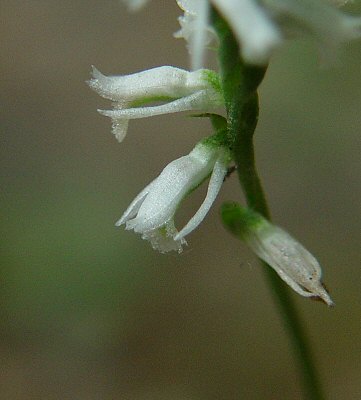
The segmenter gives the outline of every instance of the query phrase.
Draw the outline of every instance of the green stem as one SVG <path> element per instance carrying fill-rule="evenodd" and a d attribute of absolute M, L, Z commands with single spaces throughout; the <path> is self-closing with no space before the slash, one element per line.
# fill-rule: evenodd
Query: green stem
<path fill-rule="evenodd" d="M 221 71 L 222 83 L 227 111 L 228 131 L 228 140 L 237 166 L 239 181 L 244 191 L 248 206 L 270 219 L 270 214 L 266 199 L 256 169 L 253 136 L 258 120 L 258 102 L 257 89 L 263 78 L 267 67 L 263 68 L 247 65 L 241 60 L 237 42 L 225 21 L 213 9 L 212 14 L 213 23 L 219 38 L 219 60 Z M 284 323 L 292 342 L 302 373 L 305 395 L 305 399 L 312 400 L 320 400 L 324 399 L 314 363 L 309 342 L 300 318 L 288 289 L 271 267 L 263 262 L 265 273 L 281 313 Z"/>

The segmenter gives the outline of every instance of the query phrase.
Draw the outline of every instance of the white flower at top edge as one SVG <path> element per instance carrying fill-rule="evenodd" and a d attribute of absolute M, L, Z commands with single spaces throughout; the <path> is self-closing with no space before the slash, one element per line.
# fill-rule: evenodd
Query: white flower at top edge
<path fill-rule="evenodd" d="M 268 11 L 272 18 L 278 25 L 282 31 L 284 37 L 299 37 L 306 36 L 312 38 L 317 46 L 322 58 L 326 60 L 332 60 L 342 44 L 354 39 L 361 38 L 361 18 L 345 14 L 337 9 L 335 5 L 330 4 L 331 2 L 308 0 L 261 0 L 261 2 Z"/>
<path fill-rule="evenodd" d="M 178 19 L 181 29 L 173 34 L 175 38 L 183 38 L 186 40 L 188 49 L 191 55 L 192 69 L 195 70 L 201 68 L 204 63 L 204 54 L 206 46 L 213 42 L 217 42 L 217 36 L 212 26 L 209 25 L 209 18 L 210 6 L 208 0 L 182 0 L 177 2 L 179 6 L 184 12 L 183 16 L 178 17 Z"/>
<path fill-rule="evenodd" d="M 152 182 L 135 198 L 116 225 L 126 224 L 126 229 L 131 229 L 135 232 L 141 234 L 143 239 L 149 240 L 153 248 L 163 253 L 173 250 L 182 252 L 182 246 L 186 244 L 185 236 L 195 229 L 205 217 L 214 201 L 220 189 L 227 171 L 229 156 L 228 152 L 225 148 L 212 144 L 201 142 L 187 155 L 175 160 L 168 164 L 157 178 Z M 178 233 L 174 223 L 174 215 L 181 201 L 210 175 L 210 178 L 206 197 L 199 209 L 182 230 Z"/>
<path fill-rule="evenodd" d="M 311 36 L 317 43 L 322 55 L 330 58 L 335 52 L 340 44 L 361 36 L 361 18 L 347 15 L 339 11 L 333 4 L 343 5 L 346 1 L 336 0 L 327 2 L 318 0 L 206 0 L 217 9 L 230 26 L 240 45 L 241 55 L 246 62 L 257 65 L 264 65 L 268 63 L 272 54 L 288 37 L 299 36 Z M 177 0 L 178 5 L 184 12 L 184 17 L 180 17 L 181 30 L 176 33 L 176 37 L 182 37 L 188 41 L 191 50 L 192 64 L 197 63 L 202 57 L 204 47 L 207 43 L 205 32 L 213 31 L 207 22 L 209 12 L 207 7 L 200 7 L 197 0 Z"/>
<path fill-rule="evenodd" d="M 223 99 L 218 76 L 214 71 L 203 69 L 192 72 L 170 66 L 162 66 L 129 75 L 117 76 L 105 76 L 93 67 L 93 77 L 88 83 L 90 87 L 103 97 L 113 101 L 114 110 L 99 110 L 100 113 L 111 118 L 113 122 L 113 132 L 120 143 L 124 138 L 126 134 L 129 120 L 183 111 L 209 111 L 223 104 Z M 142 106 L 156 101 L 164 103 L 156 106 Z"/>

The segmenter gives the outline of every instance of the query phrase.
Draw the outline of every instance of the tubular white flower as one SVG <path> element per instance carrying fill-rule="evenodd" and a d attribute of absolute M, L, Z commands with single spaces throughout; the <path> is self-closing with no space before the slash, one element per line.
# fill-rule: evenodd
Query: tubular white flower
<path fill-rule="evenodd" d="M 142 235 L 142 238 L 150 241 L 153 248 L 163 253 L 173 250 L 182 251 L 182 246 L 186 244 L 185 236 L 195 229 L 205 217 L 214 201 L 220 189 L 227 171 L 227 167 L 229 160 L 229 153 L 225 148 L 212 144 L 201 142 L 187 155 L 173 161 L 165 167 L 161 174 L 142 191 L 133 201 L 115 226 L 126 224 L 126 229 L 131 229 Z M 211 174 L 206 198 L 194 216 L 179 233 L 174 224 L 174 215 L 183 198 L 201 184 Z"/>
<path fill-rule="evenodd" d="M 347 15 L 337 10 L 335 4 L 340 5 L 345 4 L 347 0 L 332 0 L 328 2 L 315 0 L 207 0 L 213 4 L 229 24 L 239 43 L 242 57 L 248 63 L 258 65 L 266 65 L 275 49 L 279 47 L 285 39 L 295 36 L 309 36 L 315 39 L 319 46 L 322 55 L 328 57 L 334 53 L 342 43 L 357 38 L 361 37 L 361 18 Z M 211 26 L 206 27 L 207 13 L 200 7 L 196 5 L 198 0 L 177 0 L 178 5 L 184 12 L 184 17 L 179 18 L 181 29 L 175 36 L 185 38 L 190 44 L 192 60 L 200 59 L 204 50 L 191 44 L 196 42 L 205 45 L 206 41 L 193 37 L 207 31 L 212 31 Z M 198 19 L 204 22 L 198 24 L 203 30 L 196 29 Z"/>
<path fill-rule="evenodd" d="M 224 103 L 218 76 L 214 71 L 203 69 L 192 72 L 169 66 L 162 66 L 129 75 L 106 77 L 93 67 L 93 77 L 88 83 L 90 87 L 103 97 L 113 101 L 114 110 L 97 110 L 103 115 L 110 117 L 113 123 L 113 132 L 120 143 L 126 135 L 129 120 L 176 112 L 196 110 L 201 111 L 208 111 Z M 165 104 L 154 106 L 141 107 L 141 105 L 153 102 L 165 102 Z"/>
<path fill-rule="evenodd" d="M 249 246 L 254 251 L 256 255 L 274 269 L 281 278 L 294 290 L 299 294 L 305 297 L 317 297 L 324 301 L 327 305 L 332 306 L 333 302 L 322 283 L 321 279 L 322 275 L 321 267 L 315 257 L 290 235 L 282 229 L 274 225 L 257 213 L 237 205 L 232 204 L 223 206 L 223 219 L 232 232 L 241 237 Z"/>

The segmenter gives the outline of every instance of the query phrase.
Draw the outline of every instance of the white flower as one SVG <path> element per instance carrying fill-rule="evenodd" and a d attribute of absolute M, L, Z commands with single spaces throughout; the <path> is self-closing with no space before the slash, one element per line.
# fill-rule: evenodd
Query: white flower
<path fill-rule="evenodd" d="M 280 27 L 285 37 L 302 36 L 308 36 L 315 40 L 321 54 L 324 59 L 331 59 L 338 49 L 341 44 L 361 37 L 361 18 L 344 14 L 331 4 L 323 1 L 305 0 L 262 0 L 263 5 L 269 12 L 273 19 Z"/>
<path fill-rule="evenodd" d="M 196 110 L 201 111 L 208 111 L 223 104 L 223 99 L 218 75 L 214 71 L 203 69 L 192 72 L 169 66 L 162 66 L 129 75 L 106 77 L 93 67 L 93 77 L 88 83 L 90 87 L 103 97 L 113 101 L 114 110 L 97 110 L 102 114 L 111 118 L 113 122 L 113 132 L 120 143 L 126 135 L 129 120 L 176 112 Z M 154 102 L 164 102 L 160 105 L 143 107 L 142 105 Z"/>
<path fill-rule="evenodd" d="M 327 56 L 332 55 L 340 44 L 361 36 L 361 19 L 344 14 L 336 9 L 331 3 L 341 4 L 345 2 L 336 0 L 328 3 L 319 0 L 208 0 L 217 9 L 230 26 L 240 45 L 241 54 L 244 60 L 250 64 L 261 65 L 267 64 L 274 50 L 280 46 L 284 40 L 295 35 L 302 36 L 311 36 L 316 40 L 322 53 Z M 203 50 L 200 45 L 202 42 L 203 48 L 206 43 L 205 39 L 199 39 L 195 35 L 204 35 L 207 26 L 208 7 L 201 8 L 198 4 L 198 0 L 177 0 L 178 5 L 184 12 L 184 18 L 180 19 L 181 30 L 177 33 L 177 37 L 183 37 L 190 42 L 190 48 L 198 50 L 191 53 L 193 59 L 201 59 Z M 194 26 L 200 26 L 203 28 L 196 30 Z M 202 21 L 197 24 L 196 19 Z M 197 47 L 194 42 L 198 43 Z"/>
<path fill-rule="evenodd" d="M 183 16 L 178 17 L 178 19 L 181 29 L 173 34 L 175 38 L 184 38 L 188 44 L 188 48 L 189 52 L 192 56 L 191 60 L 192 62 L 192 69 L 196 70 L 202 67 L 204 59 L 204 55 L 205 47 L 211 43 L 217 41 L 217 36 L 215 30 L 208 24 L 209 16 L 209 4 L 208 0 L 187 0 L 189 1 L 182 0 L 177 2 L 179 6 L 184 12 Z"/>
<path fill-rule="evenodd" d="M 315 257 L 290 235 L 282 229 L 272 224 L 259 214 L 235 204 L 228 204 L 223 206 L 222 214 L 224 222 L 231 231 L 245 241 L 258 257 L 264 261 L 275 270 L 280 277 L 294 290 L 299 294 L 306 297 L 317 297 L 324 301 L 327 305 L 332 306 L 333 302 L 322 283 L 321 279 L 322 275 L 321 267 Z"/>
<path fill-rule="evenodd" d="M 182 251 L 182 245 L 186 244 L 185 236 L 195 229 L 205 217 L 214 201 L 220 189 L 227 171 L 227 165 L 229 161 L 228 151 L 224 148 L 206 141 L 201 141 L 188 155 L 175 160 L 166 166 L 159 176 L 152 182 L 135 198 L 116 225 L 126 224 L 126 229 L 132 229 L 137 233 L 141 234 L 143 239 L 149 240 L 153 248 L 163 253 L 173 250 Z M 206 197 L 199 209 L 182 230 L 178 233 L 174 223 L 174 215 L 183 198 L 195 189 L 210 175 L 210 179 Z"/>

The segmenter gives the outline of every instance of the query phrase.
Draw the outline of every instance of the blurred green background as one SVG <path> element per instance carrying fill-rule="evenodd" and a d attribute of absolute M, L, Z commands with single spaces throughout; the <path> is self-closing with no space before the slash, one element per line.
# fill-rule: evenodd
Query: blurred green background
<path fill-rule="evenodd" d="M 113 226 L 134 196 L 170 161 L 190 151 L 195 142 L 211 132 L 208 122 L 172 115 L 131 122 L 127 138 L 120 146 L 110 132 L 110 121 L 96 113 L 96 109 L 110 106 L 86 86 L 92 63 L 105 74 L 125 74 L 164 64 L 188 68 L 188 56 L 183 42 L 172 37 L 180 13 L 174 2 L 152 2 L 141 12 L 130 16 L 118 1 L 34 1 L 4 0 L 0 2 L 1 72 L 1 183 L 0 398 L 15 400 L 63 399 L 76 400 L 168 400 L 301 399 L 301 386 L 290 344 L 259 265 L 248 249 L 225 232 L 218 217 L 219 207 L 223 200 L 239 200 L 241 193 L 234 176 L 226 182 L 214 208 L 199 229 L 188 237 L 189 247 L 181 254 L 158 255 L 138 236 Z M 261 113 L 257 136 L 257 156 L 275 221 L 293 234 L 317 256 L 323 266 L 326 283 L 337 306 L 333 309 L 293 294 L 310 336 L 328 399 L 361 399 L 360 290 L 360 199 L 361 43 L 346 45 L 336 66 L 320 68 L 315 48 L 308 43 L 298 42 L 286 45 L 274 57 L 261 90 Z M 180 227 L 198 206 L 205 188 L 188 200 L 178 215 Z"/>

